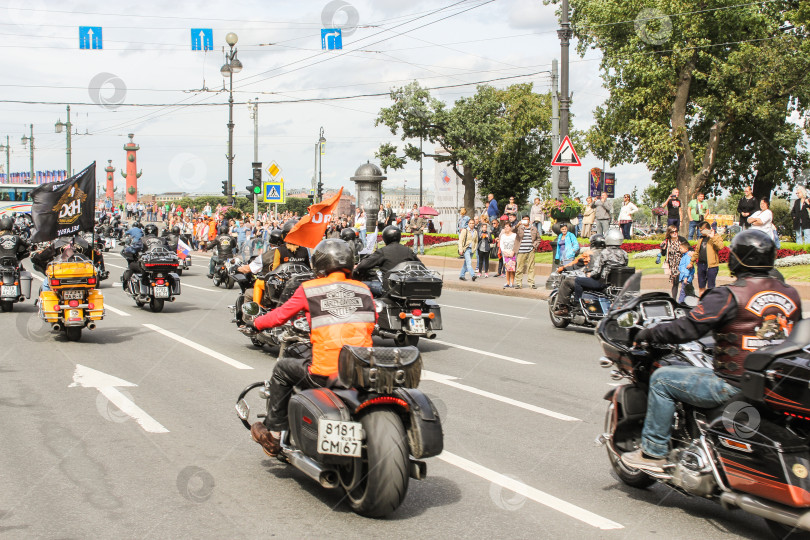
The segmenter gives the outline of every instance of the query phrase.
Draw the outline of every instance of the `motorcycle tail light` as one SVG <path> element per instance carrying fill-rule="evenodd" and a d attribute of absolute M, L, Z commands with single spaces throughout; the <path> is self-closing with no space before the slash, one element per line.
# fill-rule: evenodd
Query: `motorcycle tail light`
<path fill-rule="evenodd" d="M 95 307 L 93 303 L 89 303 L 88 305 L 88 309 L 93 310 Z"/>
<path fill-rule="evenodd" d="M 70 300 L 68 304 L 71 308 L 74 308 L 79 306 L 79 301 L 77 300 Z"/>
<path fill-rule="evenodd" d="M 428 318 L 432 320 L 433 319 L 435 318 L 435 313 L 432 313 L 432 312 L 428 314 Z"/>
<path fill-rule="evenodd" d="M 422 315 L 422 310 L 418 309 L 414 309 L 413 311 L 412 309 L 411 315 L 414 317 L 421 317 Z"/>
<path fill-rule="evenodd" d="M 359 405 L 355 410 L 355 414 L 367 407 L 374 405 L 397 405 L 408 411 L 409 407 L 408 403 L 403 399 L 391 396 L 381 396 L 369 400 Z"/>
<path fill-rule="evenodd" d="M 59 311 L 61 310 L 61 306 L 57 305 L 55 305 L 54 308 L 55 311 Z"/>
<path fill-rule="evenodd" d="M 96 283 L 96 278 L 94 277 L 90 277 L 92 278 L 88 278 L 87 283 L 92 285 Z"/>
<path fill-rule="evenodd" d="M 405 319 L 407 316 L 408 315 L 404 312 L 402 312 L 398 314 L 400 319 Z"/>
<path fill-rule="evenodd" d="M 56 279 L 51 279 L 50 281 L 50 285 L 53 286 L 59 286 L 60 284 L 60 280 Z"/>
<path fill-rule="evenodd" d="M 157 279 L 156 281 L 157 285 L 164 285 L 165 281 L 164 279 Z"/>

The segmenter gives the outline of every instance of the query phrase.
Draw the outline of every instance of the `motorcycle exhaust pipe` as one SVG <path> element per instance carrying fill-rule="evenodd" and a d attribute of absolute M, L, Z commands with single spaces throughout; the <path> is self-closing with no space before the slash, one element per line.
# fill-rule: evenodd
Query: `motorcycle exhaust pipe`
<path fill-rule="evenodd" d="M 800 511 L 789 509 L 783 506 L 746 494 L 731 492 L 723 492 L 720 496 L 721 503 L 726 507 L 737 507 L 749 513 L 796 528 L 807 531 L 810 530 L 810 511 Z"/>
<path fill-rule="evenodd" d="M 18 298 L 18 302 L 23 302 L 25 299 L 25 297 L 26 296 L 22 295 Z"/>
<path fill-rule="evenodd" d="M 60 331 L 61 329 L 60 325 L 58 323 L 54 323 L 52 326 L 52 329 L 55 331 Z"/>
<path fill-rule="evenodd" d="M 432 340 L 436 338 L 436 334 L 435 332 L 431 332 L 426 335 L 426 338 Z"/>
<path fill-rule="evenodd" d="M 326 488 L 334 488 L 338 486 L 338 480 L 336 472 L 330 469 L 325 469 L 319 464 L 298 450 L 285 450 L 284 455 L 292 466 L 301 471 L 313 480 L 317 481 L 321 485 Z"/>
<path fill-rule="evenodd" d="M 177 298 L 173 296 L 169 298 L 170 303 L 171 302 L 174 302 L 176 299 Z"/>
<path fill-rule="evenodd" d="M 96 324 L 94 322 L 90 322 L 87 324 L 87 328 L 90 330 L 94 330 L 96 328 Z"/>
<path fill-rule="evenodd" d="M 380 329 L 377 330 L 378 335 L 381 337 L 389 339 L 394 339 L 399 335 L 395 332 L 391 332 L 380 328 Z"/>

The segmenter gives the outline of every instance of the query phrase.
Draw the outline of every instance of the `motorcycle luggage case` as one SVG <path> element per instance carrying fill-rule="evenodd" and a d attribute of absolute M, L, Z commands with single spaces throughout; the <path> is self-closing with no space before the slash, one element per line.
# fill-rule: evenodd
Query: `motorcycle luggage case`
<path fill-rule="evenodd" d="M 142 254 L 140 260 L 141 267 L 146 271 L 158 273 L 163 273 L 176 272 L 179 264 L 179 260 L 175 253 L 159 251 L 161 252 L 147 252 Z"/>
<path fill-rule="evenodd" d="M 88 318 L 95 321 L 103 319 L 104 306 L 103 293 L 97 289 L 91 289 L 89 292 L 87 302 L 94 305 L 92 310 L 88 309 Z"/>
<path fill-rule="evenodd" d="M 49 264 L 46 270 L 46 274 L 48 278 L 62 279 L 92 277 L 96 274 L 92 262 L 86 261 L 84 262 L 53 262 Z"/>
<path fill-rule="evenodd" d="M 19 277 L 21 294 L 27 298 L 31 298 L 32 274 L 26 271 L 21 271 Z"/>
<path fill-rule="evenodd" d="M 724 407 L 721 415 L 712 422 L 708 431 L 708 438 L 712 442 L 729 485 L 733 489 L 759 496 L 791 507 L 804 508 L 810 507 L 810 455 L 806 441 L 787 429 L 770 421 L 752 406 L 744 401 L 734 401 Z M 734 404 L 739 404 L 742 408 L 732 412 Z M 809 422 L 805 420 L 794 420 L 806 426 Z"/>
<path fill-rule="evenodd" d="M 420 382 L 422 367 L 422 360 L 419 351 L 416 347 L 398 347 L 394 348 L 376 347 L 356 347 L 344 345 L 340 351 L 338 363 L 340 384 L 350 388 L 363 388 L 381 394 L 391 394 L 395 388 L 417 388 Z"/>
<path fill-rule="evenodd" d="M 56 294 L 52 291 L 41 291 L 40 296 L 40 316 L 49 323 L 56 323 L 59 319 L 59 313 L 54 309 L 57 304 L 59 304 L 59 300 Z"/>
<path fill-rule="evenodd" d="M 441 296 L 442 286 L 442 279 L 419 263 L 407 262 L 396 266 L 389 272 L 386 279 L 387 283 L 388 294 L 396 297 L 412 299 L 433 299 Z"/>
<path fill-rule="evenodd" d="M 607 278 L 607 285 L 621 289 L 629 278 L 635 273 L 635 267 L 613 267 L 609 272 Z"/>
<path fill-rule="evenodd" d="M 351 412 L 337 395 L 329 389 L 324 388 L 302 390 L 291 397 L 288 407 L 288 416 L 291 434 L 295 444 L 303 453 L 325 463 L 340 463 L 353 459 L 329 454 L 319 454 L 317 447 L 319 422 L 324 419 L 328 420 L 351 421 Z"/>

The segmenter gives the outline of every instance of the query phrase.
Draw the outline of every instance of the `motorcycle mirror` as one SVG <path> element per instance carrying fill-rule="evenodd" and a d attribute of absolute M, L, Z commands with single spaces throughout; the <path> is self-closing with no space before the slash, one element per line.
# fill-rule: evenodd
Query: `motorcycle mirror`
<path fill-rule="evenodd" d="M 640 316 L 634 311 L 629 311 L 622 314 L 617 318 L 617 322 L 620 327 L 625 328 L 630 328 L 636 325 L 640 321 Z"/>
<path fill-rule="evenodd" d="M 254 317 L 259 315 L 260 311 L 260 307 L 258 303 L 254 302 L 248 302 L 243 304 L 241 309 L 243 314 L 245 315 Z"/>

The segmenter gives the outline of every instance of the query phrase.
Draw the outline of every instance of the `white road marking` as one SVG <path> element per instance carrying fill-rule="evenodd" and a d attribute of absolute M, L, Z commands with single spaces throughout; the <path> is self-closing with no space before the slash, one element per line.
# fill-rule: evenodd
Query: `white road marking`
<path fill-rule="evenodd" d="M 119 309 L 115 308 L 106 303 L 104 305 L 105 309 L 108 309 L 114 313 L 121 316 L 129 316 L 131 315 Z"/>
<path fill-rule="evenodd" d="M 456 377 L 446 375 L 429 371 L 422 371 L 422 380 L 432 381 L 461 390 L 521 408 L 560 420 L 570 422 L 577 422 L 581 421 L 580 419 L 510 398 L 456 382 Z"/>
<path fill-rule="evenodd" d="M 199 344 L 195 342 L 152 324 L 142 324 L 146 327 L 187 346 L 223 362 L 237 369 L 250 370 L 254 368 Z"/>
<path fill-rule="evenodd" d="M 527 319 L 527 317 L 519 316 L 482 310 L 457 306 L 442 304 L 441 307 L 444 308 L 448 308 L 464 310 L 493 315 L 518 319 Z"/>
<path fill-rule="evenodd" d="M 218 290 L 209 288 L 201 287 L 181 282 L 183 288 L 184 287 L 188 287 L 205 291 L 212 292 L 223 292 Z"/>
<path fill-rule="evenodd" d="M 454 454 L 445 451 L 437 457 L 447 463 L 455 466 L 502 487 L 582 522 L 602 530 L 623 529 L 623 525 L 603 517 L 523 483 Z"/>
<path fill-rule="evenodd" d="M 72 383 L 68 387 L 80 387 L 95 388 L 125 414 L 132 418 L 146 431 L 152 433 L 169 433 L 167 429 L 120 392 L 115 387 L 119 386 L 128 387 L 134 387 L 138 385 L 79 364 L 77 364 Z"/>
<path fill-rule="evenodd" d="M 435 343 L 483 355 L 508 361 L 519 364 L 528 365 L 534 365 L 534 362 L 526 361 L 503 355 L 469 347 L 434 339 L 427 342 Z"/>

